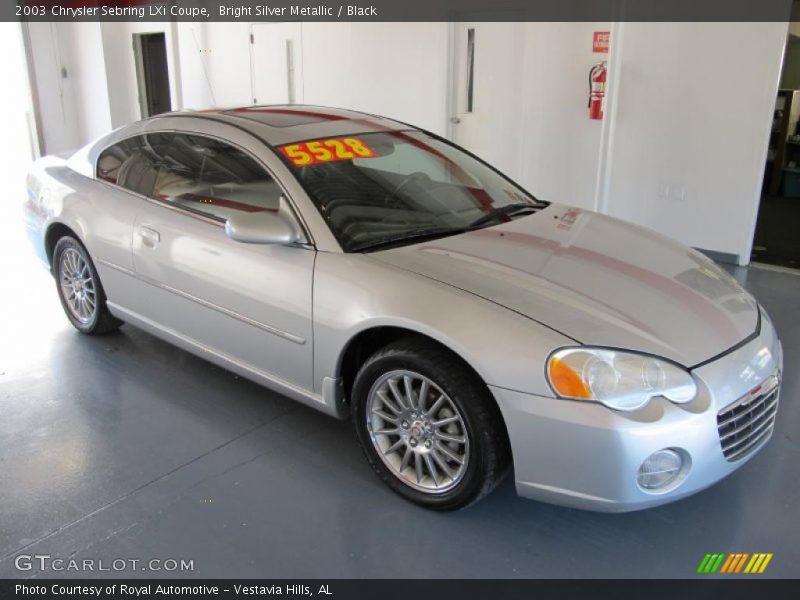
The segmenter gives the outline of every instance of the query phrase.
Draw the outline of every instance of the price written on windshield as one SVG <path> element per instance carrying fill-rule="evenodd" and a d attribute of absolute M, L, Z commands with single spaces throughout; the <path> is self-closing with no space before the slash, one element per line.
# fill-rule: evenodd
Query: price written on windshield
<path fill-rule="evenodd" d="M 350 160 L 357 158 L 369 158 L 376 157 L 377 153 L 368 145 L 358 138 L 346 137 L 309 141 L 281 146 L 277 149 L 294 165 L 298 167 L 304 167 L 333 161 Z"/>

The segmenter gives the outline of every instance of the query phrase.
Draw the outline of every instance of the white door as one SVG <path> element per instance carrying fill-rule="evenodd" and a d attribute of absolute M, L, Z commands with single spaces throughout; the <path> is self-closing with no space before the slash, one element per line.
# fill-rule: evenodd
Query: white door
<path fill-rule="evenodd" d="M 303 102 L 302 36 L 302 25 L 298 23 L 261 23 L 252 25 L 251 32 L 251 76 L 254 104 L 290 104 Z"/>
<path fill-rule="evenodd" d="M 519 176 L 518 153 L 521 121 L 521 91 L 523 35 L 522 23 L 460 22 L 454 25 L 455 33 L 451 89 L 451 119 L 453 140 L 457 143 L 512 177 Z"/>

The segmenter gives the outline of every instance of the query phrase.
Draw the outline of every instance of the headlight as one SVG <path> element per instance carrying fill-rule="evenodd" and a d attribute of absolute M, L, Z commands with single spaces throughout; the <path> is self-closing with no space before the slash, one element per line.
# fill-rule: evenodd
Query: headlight
<path fill-rule="evenodd" d="M 559 397 L 580 400 L 594 400 L 616 410 L 632 411 L 642 407 L 655 397 L 662 396 L 675 403 L 685 403 L 691 401 L 697 393 L 697 387 L 689 372 L 670 362 L 649 356 L 628 352 L 596 348 L 579 347 L 562 349 L 552 354 L 548 361 L 547 374 L 550 385 Z"/>

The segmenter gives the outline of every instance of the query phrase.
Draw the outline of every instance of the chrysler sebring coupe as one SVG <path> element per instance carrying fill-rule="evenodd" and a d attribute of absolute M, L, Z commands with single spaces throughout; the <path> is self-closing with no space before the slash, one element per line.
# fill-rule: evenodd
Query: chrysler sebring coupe
<path fill-rule="evenodd" d="M 332 416 L 351 419 L 359 444 L 375 473 L 399 495 L 429 508 L 447 510 L 468 506 L 491 491 L 512 466 L 520 496 L 599 511 L 630 511 L 665 503 L 698 492 L 738 469 L 764 446 L 774 431 L 782 366 L 782 349 L 770 319 L 758 303 L 727 274 L 700 253 L 642 228 L 603 215 L 539 200 L 479 158 L 435 134 L 389 119 L 348 110 L 292 105 L 171 113 L 122 127 L 65 159 L 39 159 L 29 176 L 25 223 L 37 254 L 52 272 L 67 319 L 83 334 L 103 334 L 128 323 Z"/>

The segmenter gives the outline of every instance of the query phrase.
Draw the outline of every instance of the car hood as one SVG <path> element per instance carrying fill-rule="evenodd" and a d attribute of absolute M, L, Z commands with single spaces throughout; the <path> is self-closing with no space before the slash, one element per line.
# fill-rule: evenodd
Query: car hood
<path fill-rule="evenodd" d="M 458 288 L 522 314 L 584 344 L 631 349 L 664 357 L 690 367 L 721 353 L 755 333 L 759 320 L 759 307 L 753 298 L 730 276 L 702 254 L 646 229 L 592 212 L 553 204 L 538 213 L 491 227 L 428 242 L 372 253 L 372 258 Z"/>

